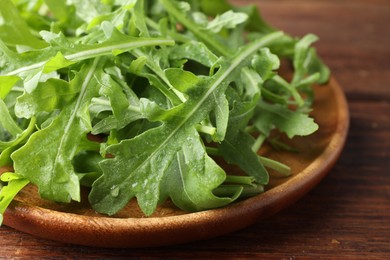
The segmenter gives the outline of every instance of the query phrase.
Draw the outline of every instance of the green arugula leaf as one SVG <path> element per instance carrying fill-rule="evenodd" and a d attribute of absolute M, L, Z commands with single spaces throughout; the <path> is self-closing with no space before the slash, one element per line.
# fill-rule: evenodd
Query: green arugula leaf
<path fill-rule="evenodd" d="M 67 5 L 65 1 L 49 0 L 44 0 L 45 4 L 47 5 L 51 12 L 58 20 L 63 22 L 67 21 L 70 17 L 69 17 L 67 9 L 69 10 L 70 9 Z"/>
<path fill-rule="evenodd" d="M 7 182 L 9 183 L 5 186 L 1 187 L 1 183 L 0 186 L 0 226 L 2 223 L 3 219 L 3 215 L 6 209 L 12 201 L 14 198 L 19 192 L 21 190 L 29 183 L 28 179 L 19 176 L 12 173 L 8 174 L 4 172 L 1 176 L 1 181 L 3 182 Z"/>
<path fill-rule="evenodd" d="M 170 68 L 172 69 L 167 69 L 164 71 L 165 75 L 171 84 L 173 86 L 178 90 L 181 92 L 185 93 L 189 91 L 194 87 L 196 87 L 196 85 L 200 80 L 198 77 L 191 72 L 176 68 Z"/>
<path fill-rule="evenodd" d="M 68 0 L 67 3 L 69 5 L 74 5 L 76 9 L 76 12 L 77 16 L 83 20 L 88 23 L 90 22 L 101 15 L 109 13 L 111 11 L 111 7 L 110 6 L 103 3 L 102 1 L 98 0 L 86 0 L 82 1 L 72 0 Z"/>
<path fill-rule="evenodd" d="M 139 100 L 135 98 L 131 98 L 133 103 L 134 104 L 130 104 L 129 99 L 126 95 L 122 86 L 118 83 L 108 74 L 104 73 L 101 78 L 101 82 L 99 80 L 100 88 L 99 94 L 108 99 L 109 104 L 107 104 L 108 110 L 112 111 L 113 114 L 104 118 L 94 125 L 92 130 L 92 134 L 97 134 L 106 133 L 114 129 L 118 130 L 123 128 L 132 122 L 137 120 L 143 118 L 142 114 L 139 107 Z M 95 102 L 106 102 L 100 98 L 100 101 L 95 100 Z M 134 93 L 130 93 L 131 97 L 135 97 Z M 126 91 L 130 92 L 131 90 Z"/>
<path fill-rule="evenodd" d="M 47 112 L 51 112 L 57 109 L 62 109 L 68 105 L 76 96 L 79 90 L 74 88 L 77 87 L 70 84 L 66 81 L 59 79 L 51 78 L 46 81 L 39 83 L 37 87 L 30 93 L 26 92 L 22 95 L 17 98 L 17 102 L 15 105 L 15 114 L 20 118 L 31 118 L 36 114 L 43 111 Z"/>
<path fill-rule="evenodd" d="M 315 123 L 313 119 L 306 114 L 298 111 L 290 111 L 287 107 L 277 104 L 268 104 L 264 102 L 259 102 L 258 107 L 262 112 L 258 117 L 255 124 L 263 134 L 269 135 L 271 130 L 276 127 L 283 132 L 285 132 L 289 138 L 296 136 L 302 136 L 309 135 L 316 131 L 319 126 Z"/>
<path fill-rule="evenodd" d="M 208 15 L 213 16 L 213 17 L 219 14 L 226 12 L 231 9 L 232 9 L 232 5 L 225 0 L 216 0 L 212 1 L 204 0 L 200 0 L 200 6 L 203 12 Z"/>
<path fill-rule="evenodd" d="M 215 116 L 215 120 L 216 132 L 214 136 L 213 134 L 213 141 L 218 142 L 220 142 L 224 140 L 228 126 L 229 116 L 229 103 L 227 99 L 226 98 L 225 94 L 215 95 L 213 93 L 213 95 L 215 106 L 212 112 L 213 112 Z"/>
<path fill-rule="evenodd" d="M 244 132 L 245 128 L 254 116 L 256 106 L 259 102 L 261 95 L 261 88 L 264 81 L 274 76 L 274 70 L 278 69 L 280 64 L 279 59 L 266 48 L 260 50 L 259 54 L 254 56 L 251 63 L 251 67 L 246 67 L 241 70 L 241 80 L 242 88 L 246 91 L 242 94 L 243 100 L 239 102 L 241 98 L 233 97 L 233 108 L 230 114 L 230 122 L 226 137 L 219 147 L 219 151 L 228 163 L 238 165 L 247 175 L 254 177 L 257 182 L 262 185 L 266 185 L 269 180 L 268 172 L 263 165 L 257 154 L 257 150 L 253 151 L 252 148 L 256 140 L 251 136 Z M 258 114 L 262 115 L 263 111 Z"/>
<path fill-rule="evenodd" d="M 175 1 L 169 0 L 160 0 L 161 4 L 164 6 L 165 10 L 184 26 L 190 30 L 200 41 L 205 43 L 209 48 L 215 51 L 224 56 L 228 56 L 231 52 L 231 50 L 227 50 L 226 45 L 224 45 L 217 35 L 211 32 L 204 30 L 197 25 L 195 21 L 186 16 L 186 14 L 182 12 Z"/>
<path fill-rule="evenodd" d="M 99 212 L 105 213 L 110 215 L 114 214 L 123 208 L 131 198 L 136 197 L 142 211 L 147 215 L 152 214 L 156 208 L 159 201 L 160 185 L 172 160 L 177 152 L 184 144 L 188 136 L 189 131 L 193 131 L 195 125 L 204 120 L 215 106 L 215 97 L 223 94 L 227 86 L 234 76 L 235 72 L 239 71 L 261 47 L 283 35 L 278 32 L 267 36 L 247 46 L 237 53 L 231 60 L 227 61 L 211 79 L 206 81 L 196 89 L 189 93 L 189 100 L 175 108 L 175 113 L 160 126 L 147 131 L 132 139 L 123 141 L 117 145 L 109 146 L 107 152 L 113 155 L 115 159 L 108 159 L 100 164 L 104 174 L 93 185 L 89 198 L 93 208 Z"/>
<path fill-rule="evenodd" d="M 11 90 L 14 85 L 20 80 L 19 77 L 13 76 L 0 76 L 0 99 L 2 99 L 4 100 L 5 98 Z"/>
<path fill-rule="evenodd" d="M 136 1 L 134 8 L 132 11 L 132 12 L 134 19 L 134 23 L 140 33 L 139 34 L 140 37 L 150 37 L 149 31 L 146 22 L 146 18 L 145 11 L 144 9 L 145 5 L 144 1 Z"/>
<path fill-rule="evenodd" d="M 197 211 L 225 206 L 238 198 L 242 190 L 242 187 L 237 187 L 233 197 L 217 197 L 212 191 L 219 186 L 225 181 L 226 175 L 223 169 L 214 162 L 207 154 L 197 132 L 193 130 L 192 133 L 189 132 L 185 142 L 181 149 L 176 153 L 169 167 L 165 178 L 161 186 L 162 198 L 166 197 L 170 197 L 174 203 L 178 207 L 188 211 Z M 164 197 L 164 192 L 168 193 Z"/>
<path fill-rule="evenodd" d="M 14 139 L 7 142 L 0 141 L 0 167 L 5 166 L 11 165 L 12 164 L 11 155 L 14 151 L 18 149 L 20 144 L 24 142 L 31 135 L 35 129 L 36 118 L 35 120 L 34 116 L 30 121 L 30 122 L 27 128 L 21 133 L 17 135 Z"/>
<path fill-rule="evenodd" d="M 1 126 L 10 133 L 14 137 L 22 132 L 22 130 L 16 123 L 10 114 L 7 106 L 1 98 L 0 101 L 0 126 Z"/>
<path fill-rule="evenodd" d="M 155 87 L 168 98 L 173 105 L 179 104 L 186 100 L 181 92 L 176 89 L 170 82 L 161 66 L 161 61 L 162 57 L 165 52 L 160 51 L 160 55 L 156 55 L 153 51 L 145 52 L 139 49 L 137 49 L 132 51 L 132 53 L 137 59 L 137 71 L 133 70 L 133 72 L 140 76 L 144 77 L 148 79 L 150 83 L 150 85 Z M 142 61 L 142 71 L 139 65 L 139 61 Z"/>
<path fill-rule="evenodd" d="M 119 54 L 126 51 L 144 46 L 168 45 L 172 45 L 174 42 L 168 39 L 154 38 L 137 38 L 125 35 L 114 29 L 109 36 L 109 38 L 101 43 L 91 44 L 92 45 L 81 44 L 77 45 L 64 40 L 62 34 L 46 36 L 53 47 L 45 50 L 27 53 L 20 58 L 13 60 L 13 66 L 4 71 L 6 75 L 18 75 L 30 72 L 34 72 L 38 69 L 42 68 L 50 61 L 49 66 L 50 70 L 62 68 L 64 65 L 69 65 L 73 62 L 81 61 L 96 57 L 115 54 Z M 53 58 L 60 61 L 60 65 L 56 67 L 53 64 Z M 61 49 L 63 57 L 59 60 L 56 56 Z M 64 63 L 64 59 L 68 60 L 70 62 Z"/>
<path fill-rule="evenodd" d="M 238 25 L 245 22 L 248 18 L 248 15 L 244 13 L 237 13 L 230 10 L 220 15 L 217 15 L 212 21 L 207 24 L 206 29 L 214 33 L 218 33 L 219 32 L 224 28 L 230 29 L 234 28 Z"/>
<path fill-rule="evenodd" d="M 257 154 L 251 148 L 254 142 L 254 138 L 248 134 L 241 131 L 239 133 L 233 136 L 229 136 L 223 141 L 219 147 L 219 151 L 223 156 L 225 160 L 229 163 L 237 165 L 247 174 L 255 178 L 258 183 L 264 185 L 268 184 L 269 178 L 268 172 L 264 167 Z"/>
<path fill-rule="evenodd" d="M 57 118 L 47 127 L 33 134 L 25 145 L 10 156 L 14 162 L 14 168 L 16 173 L 28 179 L 39 187 L 40 195 L 44 198 L 49 198 L 56 201 L 63 202 L 68 202 L 72 200 L 80 201 L 80 188 L 78 178 L 74 171 L 71 161 L 78 152 L 78 145 L 81 141 L 91 129 L 88 111 L 87 109 L 91 99 L 97 95 L 98 91 L 96 79 L 101 71 L 99 59 L 95 59 L 82 69 L 71 82 L 71 84 L 80 87 L 80 93 L 75 101 L 61 112 Z"/>
<path fill-rule="evenodd" d="M 170 52 L 170 58 L 175 60 L 188 59 L 195 61 L 203 65 L 208 67 L 212 67 L 217 63 L 218 59 L 218 58 L 214 53 L 210 51 L 204 43 L 200 42 L 190 41 L 192 42 L 187 42 L 181 45 L 177 45 L 172 48 Z"/>
<path fill-rule="evenodd" d="M 47 46 L 45 42 L 34 36 L 31 32 L 31 30 L 16 8 L 10 0 L 2 0 L 1 4 L 0 13 L 0 39 L 10 46 L 23 45 L 36 49 L 40 49 Z"/>

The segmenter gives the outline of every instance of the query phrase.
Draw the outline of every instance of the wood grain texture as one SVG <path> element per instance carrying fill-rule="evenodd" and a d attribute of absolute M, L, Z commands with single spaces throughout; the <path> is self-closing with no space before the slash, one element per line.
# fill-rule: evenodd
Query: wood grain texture
<path fill-rule="evenodd" d="M 146 249 L 116 249 L 92 248 L 69 245 L 43 240 L 19 232 L 7 227 L 0 227 L 0 258 L 59 259 L 84 259 L 88 258 L 105 259 L 132 258 L 141 259 L 205 258 L 297 259 L 390 259 L 390 103 L 390 26 L 390 1 L 386 0 L 315 0 L 258 0 L 234 0 L 235 3 L 243 4 L 254 3 L 260 6 L 263 14 L 270 23 L 290 34 L 301 36 L 309 32 L 319 35 L 321 39 L 316 45 L 320 54 L 331 68 L 334 75 L 344 89 L 349 102 L 351 118 L 350 131 L 346 146 L 339 161 L 325 179 L 305 197 L 287 209 L 246 229 L 219 238 L 171 247 Z"/>

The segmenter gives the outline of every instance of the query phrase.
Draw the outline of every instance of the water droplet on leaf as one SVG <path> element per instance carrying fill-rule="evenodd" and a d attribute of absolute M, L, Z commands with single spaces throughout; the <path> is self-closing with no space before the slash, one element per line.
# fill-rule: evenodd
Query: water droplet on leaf
<path fill-rule="evenodd" d="M 111 189 L 110 193 L 112 197 L 116 197 L 118 196 L 120 191 L 120 187 L 115 185 L 111 187 Z"/>

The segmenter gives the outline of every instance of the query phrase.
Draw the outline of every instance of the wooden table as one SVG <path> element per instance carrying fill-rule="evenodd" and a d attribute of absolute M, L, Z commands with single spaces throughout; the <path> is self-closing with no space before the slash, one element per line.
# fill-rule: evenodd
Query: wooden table
<path fill-rule="evenodd" d="M 91 248 L 64 244 L 40 239 L 14 230 L 4 226 L 0 228 L 0 257 L 52 258 L 119 258 L 124 257 L 149 258 L 252 258 L 275 259 L 336 259 L 390 259 L 390 79 L 390 0 L 384 0 L 258 0 L 235 0 L 240 4 L 255 3 L 260 6 L 265 17 L 274 25 L 293 35 L 301 36 L 309 32 L 317 34 L 322 39 L 316 45 L 320 54 L 331 68 L 334 75 L 344 89 L 349 103 L 351 116 L 350 132 L 345 149 L 338 162 L 325 179 L 303 199 L 274 216 L 245 229 L 219 238 L 171 247 L 147 249 L 113 249 Z"/>

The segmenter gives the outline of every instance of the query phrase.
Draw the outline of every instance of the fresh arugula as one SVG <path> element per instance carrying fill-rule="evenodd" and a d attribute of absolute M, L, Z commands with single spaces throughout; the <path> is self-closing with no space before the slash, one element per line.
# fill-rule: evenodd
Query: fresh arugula
<path fill-rule="evenodd" d="M 0 217 L 20 190 L 29 183 L 38 186 L 40 197 L 59 202 L 80 201 L 80 188 L 84 185 L 90 187 L 89 202 L 98 213 L 114 215 L 135 197 L 145 216 L 151 216 L 159 204 L 169 199 L 179 208 L 189 211 L 197 211 L 225 206 L 239 199 L 261 193 L 269 180 L 268 168 L 290 175 L 288 166 L 258 155 L 258 151 L 266 140 L 276 131 L 289 137 L 310 135 L 319 128 L 309 114 L 313 100 L 312 85 L 326 82 L 330 72 L 317 55 L 312 45 L 318 38 L 311 34 L 300 39 L 289 36 L 271 27 L 264 21 L 255 6 L 236 7 L 223 0 L 214 1 L 168 0 L 67 1 L 59 4 L 52 0 L 36 1 L 30 4 L 17 0 L 3 0 L 0 14 L 0 166 L 12 166 L 14 171 L 1 175 L 0 206 Z M 281 58 L 290 60 L 294 71 L 292 80 L 288 81 L 278 74 Z M 238 166 L 244 175 L 236 175 L 224 170 L 220 161 Z"/>

